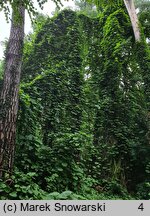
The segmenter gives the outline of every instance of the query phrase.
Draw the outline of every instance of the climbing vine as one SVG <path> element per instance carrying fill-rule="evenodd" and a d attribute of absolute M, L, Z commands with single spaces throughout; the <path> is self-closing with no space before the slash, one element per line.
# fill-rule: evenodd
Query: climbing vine
<path fill-rule="evenodd" d="M 20 102 L 17 133 L 17 144 L 15 160 L 15 172 L 12 185 L 7 186 L 2 195 L 11 198 L 30 198 L 39 199 L 48 196 L 54 198 L 63 196 L 67 198 L 62 192 L 66 190 L 69 197 L 76 197 L 80 198 L 96 199 L 104 194 L 104 198 L 121 197 L 130 199 L 130 191 L 134 192 L 134 196 L 149 198 L 149 166 L 150 162 L 149 131 L 149 49 L 144 42 L 135 43 L 131 24 L 123 4 L 108 5 L 104 4 L 102 12 L 96 17 L 89 17 L 83 14 L 69 10 L 65 10 L 50 18 L 39 15 L 34 26 L 34 32 L 26 37 L 23 61 L 22 80 L 20 91 Z M 30 190 L 28 191 L 23 188 L 19 189 L 17 182 L 23 182 L 18 176 L 22 176 L 23 181 Z M 143 184 L 147 188 L 145 192 Z M 17 193 L 12 192 L 16 188 Z"/>

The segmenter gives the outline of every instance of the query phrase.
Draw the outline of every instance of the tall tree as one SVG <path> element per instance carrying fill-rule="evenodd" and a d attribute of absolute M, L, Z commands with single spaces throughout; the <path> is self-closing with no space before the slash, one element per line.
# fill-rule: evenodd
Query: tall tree
<path fill-rule="evenodd" d="M 140 31 L 139 26 L 138 19 L 135 8 L 134 1 L 132 0 L 124 0 L 124 3 L 128 12 L 132 25 L 132 26 L 134 33 L 135 39 L 136 41 L 140 41 Z"/>
<path fill-rule="evenodd" d="M 15 145 L 16 125 L 17 116 L 18 108 L 18 95 L 20 79 L 21 70 L 22 56 L 23 47 L 24 33 L 24 24 L 25 12 L 25 8 L 21 3 L 17 9 L 20 17 L 20 21 L 18 22 L 16 21 L 15 10 L 13 10 L 12 20 L 11 27 L 10 35 L 7 48 L 6 54 L 4 74 L 3 85 L 1 92 L 0 99 L 1 103 L 0 104 L 0 112 L 1 116 L 0 121 L 0 177 L 2 177 L 6 170 L 10 175 L 12 172 L 13 162 Z"/>
<path fill-rule="evenodd" d="M 24 30 L 25 10 L 26 8 L 30 15 L 35 13 L 35 9 L 33 1 L 29 0 L 23 1 L 14 0 L 14 1 L 10 0 L 2 1 L 0 0 L 0 9 L 3 9 L 5 14 L 8 20 L 9 10 L 8 4 L 10 4 L 13 10 L 12 17 L 10 36 L 6 52 L 5 66 L 4 71 L 3 86 L 1 90 L 0 97 L 0 178 L 4 178 L 6 172 L 11 177 L 13 167 L 14 153 L 15 149 L 16 127 L 17 116 L 18 110 L 18 96 L 20 80 L 21 71 L 22 57 L 23 50 Z M 42 5 L 48 0 L 37 0 L 38 4 L 42 9 Z M 53 2 L 57 3 L 56 4 L 60 3 L 60 0 L 57 0 Z"/>

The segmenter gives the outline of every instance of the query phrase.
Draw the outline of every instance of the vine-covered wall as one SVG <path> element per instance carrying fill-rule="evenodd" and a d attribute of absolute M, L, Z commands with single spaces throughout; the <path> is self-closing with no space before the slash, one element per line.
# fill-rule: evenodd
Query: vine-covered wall
<path fill-rule="evenodd" d="M 146 66 L 141 62 L 140 57 L 148 49 L 144 48 L 141 52 L 136 53 L 137 45 L 134 40 L 132 28 L 127 14 L 124 7 L 120 5 L 106 6 L 103 11 L 97 18 L 91 18 L 67 9 L 52 18 L 40 18 L 34 33 L 28 37 L 25 46 L 23 66 L 22 81 L 20 92 L 20 111 L 18 119 L 18 129 L 16 163 L 17 168 L 25 173 L 34 172 L 34 181 L 38 182 L 41 188 L 47 192 L 69 190 L 76 192 L 82 191 L 87 192 L 90 187 L 97 188 L 97 186 L 106 192 L 110 191 L 115 194 L 122 196 L 129 191 L 135 191 L 138 184 L 147 184 L 149 177 L 149 158 L 150 152 L 148 135 L 149 131 L 147 112 L 147 106 L 149 98 L 147 81 L 148 74 L 145 75 L 144 70 L 148 71 L 149 64 L 145 53 L 144 60 Z"/>

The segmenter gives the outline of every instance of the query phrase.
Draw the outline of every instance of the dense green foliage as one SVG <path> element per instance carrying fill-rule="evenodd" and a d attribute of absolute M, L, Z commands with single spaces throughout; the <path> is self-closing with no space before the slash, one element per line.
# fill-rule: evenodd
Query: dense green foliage
<path fill-rule="evenodd" d="M 149 109 L 150 89 L 149 84 L 150 74 L 150 59 L 148 46 L 144 41 L 144 35 L 141 43 L 135 43 L 130 21 L 122 4 L 113 6 L 106 5 L 101 13 L 95 18 L 69 10 L 65 10 L 52 18 L 38 16 L 37 23 L 34 27 L 34 32 L 26 38 L 23 61 L 22 80 L 20 91 L 20 104 L 18 120 L 17 141 L 14 176 L 4 182 L 0 182 L 1 199 L 133 199 L 150 199 L 150 140 Z"/>
<path fill-rule="evenodd" d="M 149 14 L 150 10 L 150 1 L 148 0 L 138 0 L 134 1 L 136 2 L 136 7 L 137 7 L 139 12 L 138 13 L 139 19 L 143 29 L 146 37 L 149 39 L 150 39 L 150 12 Z"/>

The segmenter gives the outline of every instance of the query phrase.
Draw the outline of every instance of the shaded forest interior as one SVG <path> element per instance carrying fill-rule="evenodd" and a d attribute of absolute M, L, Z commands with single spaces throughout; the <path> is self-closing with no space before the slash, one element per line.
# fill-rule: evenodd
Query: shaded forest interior
<path fill-rule="evenodd" d="M 36 22 L 33 27 L 33 33 L 29 34 L 25 40 L 21 83 L 19 95 L 20 99 L 19 104 L 14 174 L 10 180 L 6 177 L 7 181 L 0 181 L 0 199 L 150 199 L 150 115 L 149 111 L 150 105 L 150 53 L 149 45 L 145 41 L 144 31 L 142 34 L 143 40 L 135 43 L 131 23 L 124 6 L 106 6 L 100 15 L 93 17 L 67 9 L 60 12 L 51 18 L 38 15 Z M 0 86 L 3 82 L 1 77 Z"/>

